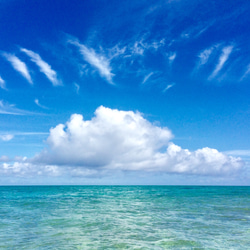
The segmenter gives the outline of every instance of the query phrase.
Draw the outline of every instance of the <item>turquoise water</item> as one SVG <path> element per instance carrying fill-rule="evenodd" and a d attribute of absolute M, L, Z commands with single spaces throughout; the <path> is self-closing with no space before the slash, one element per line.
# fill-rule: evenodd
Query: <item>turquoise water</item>
<path fill-rule="evenodd" d="M 16 187 L 0 187 L 0 249 L 117 249 L 250 249 L 250 187 L 208 187 L 186 186 L 33 186 L 27 187 L 20 186 Z"/>

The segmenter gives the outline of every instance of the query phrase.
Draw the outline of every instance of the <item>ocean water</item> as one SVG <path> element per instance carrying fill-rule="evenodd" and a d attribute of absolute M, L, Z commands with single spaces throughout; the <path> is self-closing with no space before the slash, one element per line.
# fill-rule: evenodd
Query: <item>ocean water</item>
<path fill-rule="evenodd" d="M 203 249 L 250 249 L 250 187 L 212 187 L 190 186 L 12 186 L 2 187 L 0 189 L 0 249 L 87 249 Z"/>

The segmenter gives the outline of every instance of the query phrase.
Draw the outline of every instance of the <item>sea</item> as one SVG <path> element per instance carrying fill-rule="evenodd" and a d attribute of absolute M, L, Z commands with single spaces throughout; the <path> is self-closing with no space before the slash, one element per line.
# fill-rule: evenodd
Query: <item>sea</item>
<path fill-rule="evenodd" d="M 0 186 L 0 249 L 51 249 L 55 250 L 86 249 L 147 249 L 151 250 L 158 249 L 241 249 L 239 250 L 250 249 L 250 187 L 208 186 Z"/>

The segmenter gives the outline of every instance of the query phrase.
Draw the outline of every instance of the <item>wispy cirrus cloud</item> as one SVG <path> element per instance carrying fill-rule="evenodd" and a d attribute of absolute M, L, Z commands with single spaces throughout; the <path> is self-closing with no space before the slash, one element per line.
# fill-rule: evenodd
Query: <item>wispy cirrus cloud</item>
<path fill-rule="evenodd" d="M 53 85 L 53 86 L 57 86 L 62 85 L 60 81 L 58 79 L 56 71 L 53 70 L 50 65 L 41 58 L 40 55 L 30 50 L 23 48 L 20 49 L 20 50 L 30 57 L 31 61 L 35 63 L 39 68 L 40 70 L 48 79 Z"/>
<path fill-rule="evenodd" d="M 86 62 L 87 62 L 93 67 L 97 69 L 101 77 L 105 78 L 107 82 L 113 85 L 114 84 L 112 79 L 114 75 L 111 71 L 112 71 L 112 69 L 110 65 L 110 59 L 108 59 L 105 55 L 101 54 L 97 54 L 93 48 L 89 48 L 86 46 L 80 43 L 75 39 L 76 40 L 69 40 L 68 42 L 78 47 L 81 54 Z"/>
<path fill-rule="evenodd" d="M 34 113 L 24 110 L 16 108 L 14 104 L 9 104 L 5 102 L 2 100 L 0 100 L 0 114 L 15 115 L 30 115 L 34 114 Z"/>
<path fill-rule="evenodd" d="M 228 59 L 233 49 L 233 46 L 227 46 L 222 49 L 222 53 L 219 59 L 219 61 L 211 75 L 209 76 L 208 80 L 212 80 L 215 76 L 216 77 L 220 70 L 221 70 Z"/>
<path fill-rule="evenodd" d="M 7 90 L 5 82 L 0 75 L 0 88 L 5 89 L 3 90 Z"/>
<path fill-rule="evenodd" d="M 142 84 L 146 83 L 150 77 L 154 74 L 154 72 L 150 72 L 152 73 L 147 74 L 144 78 L 142 82 Z"/>
<path fill-rule="evenodd" d="M 208 48 L 204 50 L 198 55 L 199 59 L 197 67 L 198 68 L 203 65 L 205 65 L 208 61 L 214 49 L 214 47 L 209 47 L 211 48 Z"/>
<path fill-rule="evenodd" d="M 157 50 L 161 47 L 165 45 L 165 39 L 161 39 L 160 41 L 154 41 L 150 43 L 142 41 L 144 40 L 142 39 L 143 40 L 135 41 L 135 42 L 131 47 L 130 45 L 130 50 L 132 55 L 143 55 L 146 50 L 151 50 L 149 49 Z"/>
<path fill-rule="evenodd" d="M 37 99 L 34 100 L 34 101 L 36 105 L 43 109 L 47 109 L 49 108 L 45 106 L 40 104 L 39 100 Z"/>
<path fill-rule="evenodd" d="M 163 93 L 170 89 L 171 88 L 176 84 L 174 83 L 168 85 L 167 86 L 163 91 Z"/>
<path fill-rule="evenodd" d="M 79 84 L 75 83 L 74 82 L 74 87 L 77 94 L 79 94 L 80 86 Z"/>
<path fill-rule="evenodd" d="M 15 55 L 4 52 L 2 54 L 4 58 L 11 63 L 12 67 L 18 72 L 31 84 L 33 84 L 32 79 L 30 75 L 29 71 L 25 63 L 22 61 L 17 57 Z"/>
<path fill-rule="evenodd" d="M 241 82 L 244 78 L 248 77 L 246 76 L 250 74 L 250 64 L 248 64 L 247 69 L 243 75 L 240 79 Z"/>

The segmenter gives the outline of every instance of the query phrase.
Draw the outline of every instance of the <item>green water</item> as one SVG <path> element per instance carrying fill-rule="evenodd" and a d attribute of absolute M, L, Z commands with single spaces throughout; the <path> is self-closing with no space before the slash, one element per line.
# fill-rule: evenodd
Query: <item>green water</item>
<path fill-rule="evenodd" d="M 117 249 L 250 249 L 250 187 L 206 187 L 184 186 L 33 186 L 27 187 L 20 186 L 16 187 L 0 187 L 0 249 Z"/>

